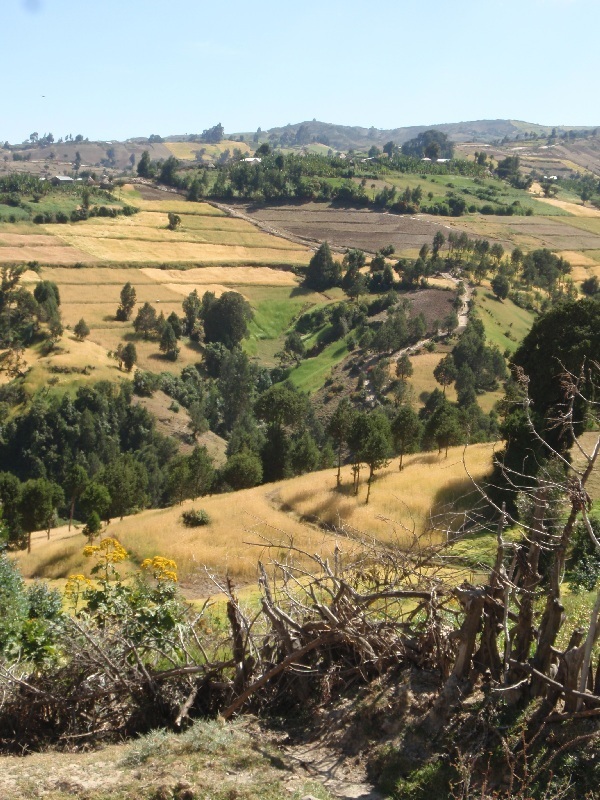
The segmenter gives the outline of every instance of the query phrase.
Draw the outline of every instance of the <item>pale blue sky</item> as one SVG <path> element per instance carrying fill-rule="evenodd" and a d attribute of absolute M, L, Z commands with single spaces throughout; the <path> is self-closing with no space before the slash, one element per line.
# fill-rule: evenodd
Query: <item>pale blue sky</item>
<path fill-rule="evenodd" d="M 22 141 L 33 131 L 61 136 L 80 133 L 93 139 L 121 139 L 137 135 L 195 133 L 220 121 L 228 132 L 270 127 L 311 119 L 384 128 L 490 118 L 512 118 L 547 124 L 600 125 L 598 94 L 598 42 L 600 35 L 600 0 L 449 0 L 359 2 L 355 0 L 304 0 L 298 2 L 174 0 L 1 0 L 0 45 L 3 71 L 0 87 L 0 140 Z"/>

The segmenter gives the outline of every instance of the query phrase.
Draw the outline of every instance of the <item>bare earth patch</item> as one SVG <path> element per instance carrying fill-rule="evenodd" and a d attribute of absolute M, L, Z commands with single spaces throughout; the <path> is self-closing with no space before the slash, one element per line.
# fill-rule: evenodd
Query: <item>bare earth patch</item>
<path fill-rule="evenodd" d="M 539 200 L 547 204 L 566 211 L 576 216 L 585 217 L 600 217 L 600 210 L 589 206 L 586 206 L 571 202 L 559 200 L 554 198 L 548 198 L 540 197 Z"/>

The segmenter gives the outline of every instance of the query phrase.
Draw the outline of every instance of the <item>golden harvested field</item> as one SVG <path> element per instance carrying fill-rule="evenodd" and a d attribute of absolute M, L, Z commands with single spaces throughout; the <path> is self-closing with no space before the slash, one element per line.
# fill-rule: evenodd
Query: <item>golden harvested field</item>
<path fill-rule="evenodd" d="M 247 143 L 225 140 L 217 144 L 210 144 L 202 142 L 165 142 L 164 145 L 177 159 L 196 161 L 196 153 L 201 150 L 205 151 L 203 158 L 213 158 L 217 157 L 228 148 L 232 154 L 234 149 L 240 149 L 244 155 L 251 154 L 253 151 Z"/>
<path fill-rule="evenodd" d="M 48 234 L 16 233 L 0 229 L 0 247 L 9 246 L 19 247 L 32 246 L 52 246 L 57 244 L 52 236 Z"/>
<path fill-rule="evenodd" d="M 61 226 L 59 230 L 51 232 L 68 244 L 76 237 L 83 237 L 92 239 L 137 240 L 148 242 L 165 242 L 169 243 L 192 242 L 207 244 L 241 245 L 249 247 L 263 247 L 286 250 L 298 250 L 299 246 L 287 240 L 264 233 L 248 222 L 227 217 L 215 224 L 214 217 L 199 217 L 189 214 L 183 216 L 180 226 L 174 232 L 167 228 L 168 218 L 166 213 L 158 212 L 142 212 L 134 217 L 123 217 L 108 221 L 97 218 L 75 224 Z"/>
<path fill-rule="evenodd" d="M 214 263 L 300 264 L 308 263 L 308 250 L 261 246 L 221 245 L 172 240 L 166 241 L 151 241 L 135 238 L 117 239 L 88 236 L 82 229 L 84 223 L 79 223 L 75 231 L 62 230 L 61 235 L 70 245 L 87 254 L 83 259 L 101 260 L 124 263 L 167 263 L 171 262 Z M 47 260 L 45 254 L 38 254 L 38 258 Z"/>
<path fill-rule="evenodd" d="M 343 468 L 344 492 L 335 491 L 336 469 L 327 470 L 230 494 L 207 497 L 172 508 L 152 510 L 111 522 L 107 533 L 120 541 L 138 564 L 147 557 L 159 554 L 176 560 L 183 581 L 192 581 L 195 574 L 202 574 L 204 566 L 220 574 L 227 571 L 235 578 L 249 580 L 256 576 L 256 562 L 260 558 L 268 562 L 267 541 L 277 545 L 271 555 L 281 556 L 291 536 L 300 548 L 330 556 L 337 542 L 345 553 L 358 546 L 350 540 L 327 533 L 302 518 L 313 516 L 330 525 L 346 525 L 349 530 L 387 542 L 411 542 L 413 527 L 419 534 L 429 530 L 429 511 L 433 508 L 440 512 L 450 501 L 461 505 L 460 498 L 472 489 L 463 466 L 463 448 L 451 448 L 447 459 L 434 453 L 405 457 L 405 468 L 400 474 L 396 458 L 379 474 L 373 485 L 370 505 L 365 505 L 366 488 L 363 481 L 358 499 L 346 491 L 350 482 L 350 467 Z M 17 557 L 24 576 L 57 579 L 90 569 L 81 552 L 86 541 L 82 535 L 64 528 L 53 530 L 49 543 L 44 532 L 33 534 L 32 554 L 19 553 Z M 493 446 L 487 444 L 469 447 L 464 457 L 475 479 L 482 479 L 490 472 Z M 183 509 L 191 507 L 205 509 L 213 520 L 207 527 L 186 529 L 179 520 Z M 440 536 L 432 531 L 432 539 Z"/>
<path fill-rule="evenodd" d="M 451 349 L 450 347 L 443 347 L 432 353 L 424 351 L 414 356 L 410 356 L 411 363 L 413 367 L 413 374 L 408 382 L 413 389 L 417 407 L 422 405 L 421 397 L 424 392 L 430 393 L 435 387 L 440 388 L 433 375 L 433 371 L 439 362 Z M 456 402 L 456 392 L 454 386 L 452 385 L 446 388 L 446 396 L 452 402 Z M 395 364 L 392 369 L 395 378 Z"/>
<path fill-rule="evenodd" d="M 540 201 L 557 208 L 559 208 L 572 214 L 578 217 L 587 217 L 600 218 L 600 210 L 593 207 L 571 202 L 560 200 L 553 198 L 549 198 L 539 197 Z"/>
<path fill-rule="evenodd" d="M 292 272 L 273 269 L 266 267 L 253 267 L 236 266 L 232 267 L 210 267 L 194 268 L 183 271 L 179 270 L 167 270 L 152 268 L 142 268 L 139 272 L 159 283 L 167 281 L 171 284 L 179 283 L 200 285 L 205 284 L 245 285 L 284 286 L 297 286 L 299 282 L 298 278 Z"/>
<path fill-rule="evenodd" d="M 84 250 L 80 250 L 75 247 L 64 244 L 57 238 L 51 237 L 44 237 L 52 240 L 53 244 L 35 246 L 31 245 L 21 245 L 0 247 L 0 263 L 8 263 L 30 261 L 38 261 L 48 264 L 75 264 L 81 262 L 94 262 L 98 259 Z"/>

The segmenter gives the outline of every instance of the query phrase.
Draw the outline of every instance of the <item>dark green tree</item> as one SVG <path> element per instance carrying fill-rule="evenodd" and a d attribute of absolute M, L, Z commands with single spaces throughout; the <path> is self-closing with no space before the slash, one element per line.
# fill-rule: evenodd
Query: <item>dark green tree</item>
<path fill-rule="evenodd" d="M 341 281 L 341 265 L 334 260 L 329 244 L 324 242 L 311 259 L 309 263 L 304 281 L 305 287 L 321 292 L 340 285 Z"/>
<path fill-rule="evenodd" d="M 292 471 L 294 475 L 299 475 L 316 470 L 320 466 L 321 460 L 321 453 L 314 439 L 309 432 L 305 430 L 298 437 L 293 440 L 290 451 L 290 462 Z"/>
<path fill-rule="evenodd" d="M 502 272 L 498 272 L 493 278 L 491 282 L 491 287 L 493 292 L 497 299 L 501 302 L 509 296 L 510 284 L 508 277 Z"/>
<path fill-rule="evenodd" d="M 197 445 L 187 460 L 189 479 L 192 499 L 208 494 L 211 490 L 213 485 L 215 474 L 213 463 L 206 448 L 207 447 Z"/>
<path fill-rule="evenodd" d="M 452 354 L 450 353 L 443 357 L 434 369 L 433 374 L 435 379 L 443 388 L 444 396 L 446 392 L 446 387 L 452 384 L 456 380 L 457 374 L 456 366 Z"/>
<path fill-rule="evenodd" d="M 422 431 L 422 427 L 417 414 L 410 405 L 404 405 L 399 407 L 397 412 L 391 423 L 391 429 L 395 450 L 400 455 L 399 464 L 399 470 L 401 471 L 403 467 L 403 457 L 405 453 L 411 452 L 419 443 Z"/>
<path fill-rule="evenodd" d="M 146 178 L 152 177 L 152 167 L 151 162 L 150 155 L 148 151 L 143 151 L 137 166 L 137 173 L 139 177 Z"/>
<path fill-rule="evenodd" d="M 76 502 L 87 486 L 89 482 L 89 478 L 85 469 L 80 464 L 73 464 L 67 473 L 63 486 L 66 496 L 70 500 L 68 531 L 70 531 L 72 523 Z"/>
<path fill-rule="evenodd" d="M 206 342 L 221 342 L 230 350 L 237 346 L 247 336 L 249 323 L 253 317 L 253 311 L 247 300 L 239 292 L 229 291 L 222 294 L 219 298 L 214 300 L 203 313 L 204 333 Z"/>
<path fill-rule="evenodd" d="M 136 290 L 130 282 L 127 282 L 121 290 L 120 297 L 120 304 L 116 313 L 116 319 L 120 321 L 128 321 L 130 318 L 134 307 L 137 301 Z"/>
<path fill-rule="evenodd" d="M 139 310 L 133 324 L 135 331 L 143 334 L 144 339 L 148 339 L 149 335 L 156 330 L 157 320 L 156 310 L 151 306 L 149 302 L 145 302 L 143 306 Z"/>
<path fill-rule="evenodd" d="M 90 330 L 87 324 L 82 317 L 75 326 L 73 330 L 76 337 L 79 341 L 83 341 L 90 334 Z"/>
<path fill-rule="evenodd" d="M 341 468 L 343 449 L 347 442 L 347 438 L 351 427 L 353 412 L 352 406 L 348 398 L 343 398 L 339 403 L 328 423 L 327 432 L 332 439 L 337 450 L 338 469 L 337 472 L 337 486 L 341 486 Z"/>
<path fill-rule="evenodd" d="M 396 376 L 404 383 L 408 378 L 412 376 L 414 370 L 412 363 L 408 354 L 404 353 L 396 360 Z"/>
<path fill-rule="evenodd" d="M 169 360 L 173 361 L 177 360 L 180 350 L 178 345 L 178 341 L 173 329 L 169 323 L 165 323 L 162 331 L 159 348 Z"/>
<path fill-rule="evenodd" d="M 261 483 L 263 476 L 262 464 L 260 458 L 256 453 L 247 449 L 243 449 L 229 456 L 229 457 L 222 470 L 222 477 L 226 484 L 235 490 L 250 488 Z"/>
<path fill-rule="evenodd" d="M 20 516 L 24 530 L 27 535 L 27 553 L 31 552 L 31 536 L 32 532 L 43 529 L 47 530 L 48 540 L 50 536 L 50 530 L 56 514 L 56 509 L 64 503 L 64 495 L 61 488 L 56 484 L 44 478 L 26 480 L 22 488 L 20 503 Z"/>
<path fill-rule="evenodd" d="M 111 497 L 109 491 L 106 486 L 96 481 L 91 481 L 86 486 L 79 498 L 78 504 L 86 521 L 94 513 L 98 515 L 101 519 L 107 519 L 107 515 L 111 504 Z"/>

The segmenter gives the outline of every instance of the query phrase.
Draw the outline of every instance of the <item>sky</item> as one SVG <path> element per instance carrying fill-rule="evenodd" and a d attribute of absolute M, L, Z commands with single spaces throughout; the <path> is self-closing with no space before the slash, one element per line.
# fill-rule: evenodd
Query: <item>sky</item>
<path fill-rule="evenodd" d="M 21 142 L 33 131 L 61 136 L 80 133 L 93 140 L 120 140 L 135 136 L 197 133 L 221 121 L 227 133 L 253 131 L 311 119 L 383 129 L 480 119 L 514 119 L 551 125 L 599 125 L 597 42 L 600 31 L 600 0 L 381 0 L 375 4 L 353 0 L 304 0 L 300 2 L 173 0 L 1 0 L 0 37 L 3 71 L 0 87 L 0 141 Z"/>

